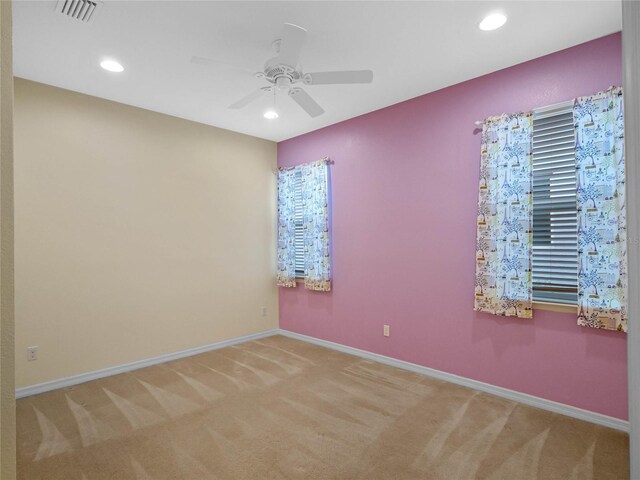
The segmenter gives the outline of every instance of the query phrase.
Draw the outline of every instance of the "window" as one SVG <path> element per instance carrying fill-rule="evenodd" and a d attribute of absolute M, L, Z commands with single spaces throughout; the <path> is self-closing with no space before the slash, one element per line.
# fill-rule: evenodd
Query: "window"
<path fill-rule="evenodd" d="M 295 272 L 296 278 L 304 278 L 304 238 L 303 221 L 302 198 L 302 179 L 301 170 L 297 169 L 295 173 L 295 186 L 294 190 L 295 208 Z"/>
<path fill-rule="evenodd" d="M 329 158 L 324 158 L 318 161 L 278 170 L 278 201 L 277 210 L 278 214 L 277 285 L 284 287 L 296 287 L 298 280 L 304 279 L 304 289 L 327 292 L 331 290 L 331 268 L 329 228 Z"/>
<path fill-rule="evenodd" d="M 551 108 L 534 111 L 533 130 L 533 266 L 532 278 L 534 301 L 577 305 L 577 262 L 578 256 L 577 231 L 575 137 L 573 119 L 573 105 L 571 101 Z"/>

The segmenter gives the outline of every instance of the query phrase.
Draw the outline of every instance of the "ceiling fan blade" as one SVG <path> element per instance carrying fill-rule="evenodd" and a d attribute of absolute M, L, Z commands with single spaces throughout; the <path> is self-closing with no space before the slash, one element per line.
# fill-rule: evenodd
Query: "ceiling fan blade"
<path fill-rule="evenodd" d="M 305 91 L 299 88 L 294 88 L 289 91 L 289 96 L 304 110 L 312 117 L 316 117 L 324 113 L 324 111 L 320 105 L 315 102 L 312 97 L 308 95 Z"/>
<path fill-rule="evenodd" d="M 319 72 L 309 73 L 304 75 L 304 83 L 308 85 L 333 84 L 356 84 L 371 83 L 373 79 L 373 72 L 370 70 L 358 70 L 356 71 L 341 71 Z"/>
<path fill-rule="evenodd" d="M 286 23 L 285 22 L 282 36 L 280 42 L 280 46 L 278 59 L 278 63 L 284 64 L 294 68 L 298 65 L 301 49 L 305 41 L 307 30 L 294 24 Z"/>
<path fill-rule="evenodd" d="M 269 91 L 261 88 L 246 96 L 234 103 L 227 108 L 234 109 L 240 109 L 246 106 L 250 103 L 260 98 Z"/>

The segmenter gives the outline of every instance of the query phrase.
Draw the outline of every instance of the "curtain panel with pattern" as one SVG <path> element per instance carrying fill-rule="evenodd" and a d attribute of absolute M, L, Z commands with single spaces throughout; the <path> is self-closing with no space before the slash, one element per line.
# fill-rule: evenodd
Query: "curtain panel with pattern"
<path fill-rule="evenodd" d="M 278 170 L 277 191 L 278 234 L 277 253 L 277 285 L 284 287 L 296 287 L 295 256 L 295 191 L 296 173 L 294 168 L 282 168 Z"/>
<path fill-rule="evenodd" d="M 329 191 L 328 164 L 325 159 L 314 163 L 301 165 L 302 199 L 304 243 L 304 274 L 305 288 L 317 291 L 331 291 L 330 262 L 329 213 Z"/>
<path fill-rule="evenodd" d="M 502 316 L 532 318 L 532 147 L 533 117 L 531 112 L 488 118 L 483 124 L 477 222 L 475 297 L 474 310 Z"/>
<path fill-rule="evenodd" d="M 627 261 L 625 191 L 624 123 L 622 88 L 613 87 L 607 91 L 576 99 L 574 103 L 574 113 L 576 148 L 577 201 L 578 217 L 578 307 L 578 324 L 589 327 L 627 331 Z"/>

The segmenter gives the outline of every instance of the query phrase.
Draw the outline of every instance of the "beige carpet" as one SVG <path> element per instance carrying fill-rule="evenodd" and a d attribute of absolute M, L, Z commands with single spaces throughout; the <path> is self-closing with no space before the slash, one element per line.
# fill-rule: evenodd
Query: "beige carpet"
<path fill-rule="evenodd" d="M 509 480 L 628 479 L 628 438 L 625 434 L 488 395 L 287 338 L 276 336 L 24 399 L 18 401 L 18 466 L 20 479 L 330 479 L 502 479 Z"/>

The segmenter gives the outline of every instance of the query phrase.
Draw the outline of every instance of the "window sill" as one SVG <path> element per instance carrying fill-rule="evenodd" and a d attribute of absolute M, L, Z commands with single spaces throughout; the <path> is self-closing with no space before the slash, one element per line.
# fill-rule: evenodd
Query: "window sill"
<path fill-rule="evenodd" d="M 559 312 L 564 313 L 573 313 L 577 314 L 579 308 L 575 305 L 570 305 L 557 303 L 545 302 L 538 302 L 534 301 L 532 305 L 533 309 Z"/>

